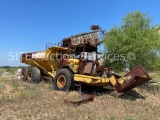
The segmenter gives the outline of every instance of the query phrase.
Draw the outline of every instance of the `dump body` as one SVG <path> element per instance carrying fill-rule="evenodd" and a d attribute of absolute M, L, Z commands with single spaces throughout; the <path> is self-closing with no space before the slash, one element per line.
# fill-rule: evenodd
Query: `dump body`
<path fill-rule="evenodd" d="M 29 65 L 32 67 L 36 67 L 39 68 L 43 75 L 44 74 L 48 74 L 52 76 L 53 77 L 55 77 L 56 72 L 59 68 L 60 63 L 60 59 L 59 56 L 64 54 L 64 52 L 65 54 L 68 48 L 56 46 L 52 47 L 47 49 L 48 50 L 36 52 L 24 53 L 21 55 L 21 62 Z"/>

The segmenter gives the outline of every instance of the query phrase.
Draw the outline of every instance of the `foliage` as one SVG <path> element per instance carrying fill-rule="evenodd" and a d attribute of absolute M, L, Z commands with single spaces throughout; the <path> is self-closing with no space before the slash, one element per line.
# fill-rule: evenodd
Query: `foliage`
<path fill-rule="evenodd" d="M 6 71 L 12 74 L 15 74 L 15 69 L 11 68 L 7 68 Z"/>
<path fill-rule="evenodd" d="M 160 68 L 159 60 L 160 60 L 159 52 L 160 50 L 160 36 L 156 27 L 151 26 L 151 18 L 146 15 L 148 14 L 141 14 L 143 13 L 136 11 L 138 12 L 133 12 L 126 15 L 122 20 L 122 25 L 119 27 L 115 26 L 108 32 L 106 37 L 103 40 L 103 41 L 105 45 L 105 49 L 106 55 L 108 59 L 105 60 L 105 66 L 109 66 L 113 67 L 113 69 L 117 70 L 121 70 L 127 66 L 125 65 L 128 65 L 130 69 L 140 64 L 148 70 L 154 70 Z M 115 55 L 118 56 L 119 60 L 115 59 Z"/>

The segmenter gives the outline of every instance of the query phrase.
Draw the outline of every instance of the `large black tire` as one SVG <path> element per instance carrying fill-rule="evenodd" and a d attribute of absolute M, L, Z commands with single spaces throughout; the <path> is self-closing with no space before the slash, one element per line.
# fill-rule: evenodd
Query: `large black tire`
<path fill-rule="evenodd" d="M 23 67 L 21 71 L 20 76 L 21 80 L 26 81 L 28 77 L 28 67 Z"/>
<path fill-rule="evenodd" d="M 64 68 L 60 70 L 59 70 L 56 75 L 54 81 L 54 89 L 56 90 L 67 91 L 75 89 L 74 88 L 74 83 L 73 74 L 69 69 L 65 68 Z"/>
<path fill-rule="evenodd" d="M 40 70 L 36 67 L 30 67 L 28 70 L 28 76 L 27 80 L 30 82 L 34 82 L 37 83 L 41 82 L 42 78 L 41 79 L 41 74 Z"/>

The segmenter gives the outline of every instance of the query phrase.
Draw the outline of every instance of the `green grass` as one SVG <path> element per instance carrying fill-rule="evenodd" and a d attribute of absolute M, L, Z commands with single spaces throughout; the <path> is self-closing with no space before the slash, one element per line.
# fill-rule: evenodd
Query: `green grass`
<path fill-rule="evenodd" d="M 160 80 L 160 72 L 151 72 L 153 73 L 149 73 L 152 78 L 153 83 L 154 82 L 158 82 L 159 84 Z"/>

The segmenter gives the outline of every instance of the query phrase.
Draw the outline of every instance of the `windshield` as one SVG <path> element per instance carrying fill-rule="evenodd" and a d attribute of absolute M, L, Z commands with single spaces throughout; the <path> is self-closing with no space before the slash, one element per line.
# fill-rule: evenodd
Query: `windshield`
<path fill-rule="evenodd" d="M 80 58 L 82 59 L 86 59 L 95 61 L 96 59 L 96 52 L 81 52 L 81 54 Z"/>

